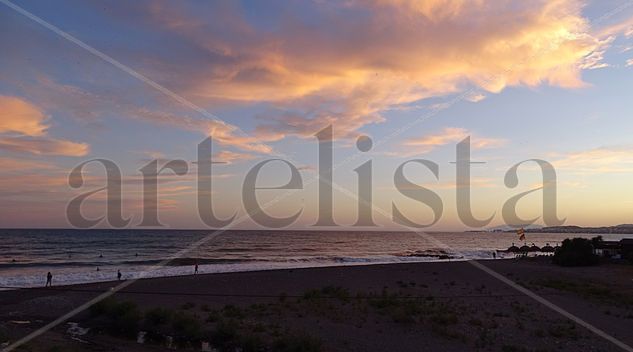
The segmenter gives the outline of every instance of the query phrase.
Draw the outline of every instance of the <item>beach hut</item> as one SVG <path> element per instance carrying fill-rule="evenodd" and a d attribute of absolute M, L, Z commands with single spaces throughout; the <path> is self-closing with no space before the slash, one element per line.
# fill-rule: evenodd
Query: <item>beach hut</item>
<path fill-rule="evenodd" d="M 549 243 L 545 243 L 547 244 L 543 247 L 541 249 L 542 252 L 553 252 L 555 251 L 554 247 L 550 246 Z"/>

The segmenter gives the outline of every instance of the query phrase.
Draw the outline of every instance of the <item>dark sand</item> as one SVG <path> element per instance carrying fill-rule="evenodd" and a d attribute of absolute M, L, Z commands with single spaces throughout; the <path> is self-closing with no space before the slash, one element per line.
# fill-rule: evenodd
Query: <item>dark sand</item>
<path fill-rule="evenodd" d="M 214 331 L 219 321 L 235 321 L 240 335 L 256 336 L 264 346 L 272 346 L 279 337 L 309 335 L 320 341 L 322 351 L 619 351 L 618 347 L 485 273 L 467 262 L 421 263 L 319 268 L 202 275 L 141 280 L 115 294 L 117 301 L 134 301 L 141 311 L 162 307 L 184 312 L 200 320 L 204 331 Z M 552 265 L 547 258 L 479 262 L 522 285 L 627 344 L 633 347 L 633 265 L 603 264 L 595 267 L 565 268 Z M 94 284 L 0 292 L 0 328 L 12 342 L 118 284 L 111 282 Z M 137 344 L 134 340 L 96 331 L 94 320 L 85 312 L 69 320 L 94 329 L 80 338 L 85 342 L 71 339 L 65 323 L 33 340 L 23 349 L 33 351 L 156 351 L 166 349 L 159 344 Z M 343 288 L 328 291 L 327 286 Z M 418 302 L 408 305 L 397 302 Z M 198 341 L 194 350 L 201 350 Z M 384 291 L 393 296 L 382 296 Z M 14 321 L 30 321 L 21 324 Z"/>

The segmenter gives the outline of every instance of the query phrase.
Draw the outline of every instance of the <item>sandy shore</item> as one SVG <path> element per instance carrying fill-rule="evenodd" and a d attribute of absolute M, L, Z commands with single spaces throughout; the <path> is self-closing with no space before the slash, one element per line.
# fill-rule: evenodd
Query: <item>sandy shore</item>
<path fill-rule="evenodd" d="M 201 275 L 140 280 L 114 295 L 117 302 L 135 302 L 139 316 L 138 330 L 147 330 L 147 312 L 159 306 L 174 316 L 197 321 L 192 333 L 180 331 L 178 323 L 167 323 L 156 329 L 166 335 L 198 336 L 189 343 L 182 337 L 179 349 L 200 350 L 200 341 L 209 341 L 226 349 L 263 350 L 386 351 L 461 351 L 465 350 L 500 351 L 618 351 L 618 347 L 494 278 L 467 262 L 421 263 L 319 268 Z M 633 346 L 633 265 L 610 264 L 581 268 L 565 268 L 554 266 L 545 258 L 540 259 L 480 261 L 484 265 L 540 295 L 555 304 L 629 345 Z M 14 341 L 118 284 L 111 282 L 60 287 L 0 292 L 0 326 L 3 339 Z M 26 346 L 31 351 L 147 351 L 164 350 L 166 342 L 160 338 L 142 345 L 135 342 L 136 330 L 125 334 L 108 332 L 107 319 L 95 313 L 85 312 L 69 320 L 92 329 L 85 335 L 78 337 L 68 333 L 69 324 L 63 324 L 35 339 Z M 227 326 L 231 326 L 230 337 L 219 340 Z"/>

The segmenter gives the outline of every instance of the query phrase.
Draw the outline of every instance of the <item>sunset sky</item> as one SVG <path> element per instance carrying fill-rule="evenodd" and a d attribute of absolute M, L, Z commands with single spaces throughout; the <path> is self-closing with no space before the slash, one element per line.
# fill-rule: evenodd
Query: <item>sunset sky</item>
<path fill-rule="evenodd" d="M 405 197 L 394 188 L 393 175 L 399 164 L 411 159 L 430 159 L 439 165 L 439 182 L 427 168 L 409 164 L 405 172 L 410 179 L 438 193 L 444 204 L 444 216 L 431 230 L 465 229 L 455 214 L 455 145 L 470 135 L 473 160 L 485 163 L 472 165 L 472 206 L 475 216 L 482 219 L 496 214 L 488 227 L 502 225 L 501 208 L 507 198 L 540 185 L 540 171 L 529 163 L 520 168 L 519 186 L 511 190 L 504 185 L 504 174 L 512 165 L 527 159 L 545 159 L 556 167 L 558 178 L 558 214 L 567 224 L 593 226 L 633 223 L 633 1 L 623 0 L 486 1 L 482 0 L 252 1 L 226 2 L 0 1 L 0 227 L 68 227 L 64 208 L 74 196 L 103 186 L 104 171 L 97 165 L 88 166 L 84 188 L 70 189 L 67 173 L 81 162 L 100 157 L 117 162 L 123 173 L 125 214 L 134 218 L 130 227 L 140 223 L 142 186 L 139 169 L 151 160 L 182 159 L 191 162 L 188 176 L 163 175 L 160 182 L 160 220 L 170 228 L 203 228 L 196 209 L 196 147 L 207 135 L 214 137 L 214 164 L 213 195 L 218 216 L 244 215 L 239 192 L 246 172 L 257 162 L 272 158 L 289 159 L 301 172 L 304 186 L 266 210 L 273 215 L 287 216 L 303 208 L 302 216 L 290 228 L 314 228 L 317 208 L 317 143 L 314 134 L 331 123 L 334 129 L 335 161 L 335 219 L 344 228 L 356 222 L 357 200 L 341 189 L 357 194 L 355 168 L 372 158 L 375 220 L 384 229 L 397 229 L 390 218 L 393 202 L 412 219 L 428 223 L 433 215 L 427 207 Z M 288 168 L 278 162 L 263 169 L 260 186 L 282 186 L 289 177 Z M 519 215 L 527 219 L 541 216 L 541 193 L 536 191 L 519 204 Z M 86 204 L 86 215 L 97 216 L 104 211 L 104 195 L 98 194 Z M 357 151 L 354 140 L 363 134 L 372 137 L 375 146 L 367 153 Z M 285 191 L 260 191 L 258 196 L 263 204 Z M 258 228 L 249 218 L 235 227 Z"/>

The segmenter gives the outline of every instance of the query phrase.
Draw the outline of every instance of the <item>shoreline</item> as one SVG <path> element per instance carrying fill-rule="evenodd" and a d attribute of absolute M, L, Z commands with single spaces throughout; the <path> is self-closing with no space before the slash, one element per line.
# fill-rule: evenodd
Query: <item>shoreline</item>
<path fill-rule="evenodd" d="M 508 260 L 515 260 L 515 257 L 501 257 L 485 259 L 470 259 L 464 258 L 442 259 L 429 259 L 429 257 L 411 257 L 411 260 L 366 262 L 361 261 L 355 262 L 327 263 L 307 262 L 303 266 L 298 261 L 291 264 L 286 262 L 282 263 L 268 263 L 271 265 L 262 267 L 259 262 L 246 263 L 206 264 L 199 264 L 199 274 L 193 274 L 193 265 L 167 265 L 156 268 L 146 274 L 147 276 L 139 276 L 142 272 L 132 272 L 132 277 L 129 276 L 129 272 L 122 271 L 124 279 L 120 281 L 133 280 L 144 280 L 162 278 L 173 278 L 193 276 L 250 272 L 274 271 L 279 270 L 298 270 L 316 268 L 330 268 L 364 266 L 410 264 L 463 262 L 474 260 L 479 261 Z M 100 271 L 90 271 L 91 275 L 96 273 L 103 274 L 108 273 L 112 274 L 112 279 L 97 280 L 80 282 L 61 283 L 53 287 L 62 287 L 113 282 L 118 282 L 115 278 L 117 268 L 121 266 L 111 265 Z M 40 288 L 43 286 L 22 286 L 0 285 L 0 292 L 7 290 L 15 290 L 35 288 Z M 45 283 L 45 277 L 42 275 L 42 282 Z M 54 283 L 57 275 L 54 275 L 53 282 Z M 0 281 L 7 281 L 3 277 Z M 74 274 L 84 275 L 78 272 Z M 158 271 L 163 269 L 163 273 Z M 165 271 L 173 271 L 171 273 Z M 419 258 L 425 259 L 416 260 Z"/>
<path fill-rule="evenodd" d="M 466 262 L 474 259 L 455 259 L 453 260 L 421 261 L 400 262 L 378 263 L 358 263 L 336 264 L 325 264 L 321 266 L 290 267 L 276 268 L 267 268 L 232 271 L 212 272 L 203 272 L 201 271 L 197 274 L 181 274 L 170 276 L 153 276 L 118 280 L 114 279 L 112 280 L 65 284 L 55 285 L 49 288 L 41 286 L 23 287 L 7 287 L 0 286 L 0 289 L 13 290 L 34 290 L 43 289 L 70 288 L 93 285 L 94 284 L 107 284 L 122 283 L 128 281 L 135 281 L 152 280 L 166 278 L 176 278 L 201 277 L 211 275 L 250 273 L 272 272 L 281 271 L 297 271 L 313 269 L 332 268 L 339 268 L 365 266 L 384 266 L 414 264 L 436 264 Z M 495 259 L 478 259 L 474 261 L 510 261 L 518 259 L 516 258 L 499 258 Z M 177 266 L 183 268 L 185 267 L 190 268 L 190 266 Z M 204 266 L 200 265 L 201 269 Z"/>

